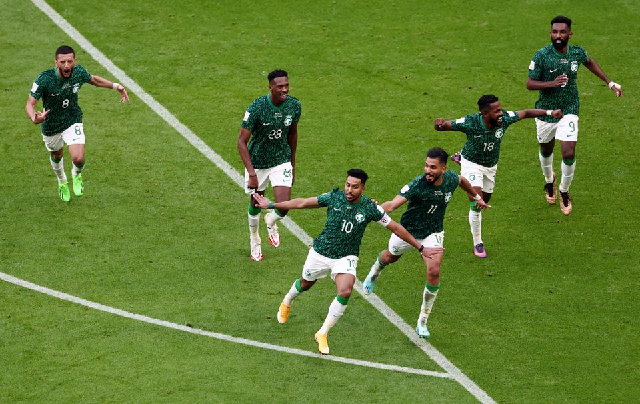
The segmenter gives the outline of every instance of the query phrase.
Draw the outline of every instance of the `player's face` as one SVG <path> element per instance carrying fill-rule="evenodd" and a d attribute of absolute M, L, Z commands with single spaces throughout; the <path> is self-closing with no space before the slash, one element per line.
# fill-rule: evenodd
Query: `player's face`
<path fill-rule="evenodd" d="M 563 23 L 554 23 L 551 28 L 550 32 L 552 44 L 556 50 L 563 50 L 567 46 L 569 39 L 573 35 L 569 28 L 567 24 Z"/>
<path fill-rule="evenodd" d="M 277 77 L 270 82 L 269 87 L 272 102 L 276 105 L 281 105 L 286 99 L 288 95 L 289 89 L 289 83 L 287 77 Z"/>
<path fill-rule="evenodd" d="M 483 110 L 483 115 L 487 117 L 488 120 L 492 127 L 501 126 L 503 119 L 503 113 L 501 105 L 499 101 L 490 104 L 488 108 L 484 112 Z"/>
<path fill-rule="evenodd" d="M 441 163 L 438 158 L 433 158 L 427 157 L 425 164 L 425 173 L 426 181 L 430 184 L 434 183 L 441 179 L 442 176 L 446 170 L 446 165 Z"/>
<path fill-rule="evenodd" d="M 363 192 L 365 188 L 362 183 L 361 179 L 354 177 L 348 176 L 345 183 L 345 187 L 344 191 L 346 196 L 347 201 L 350 203 L 356 203 L 360 201 Z"/>
<path fill-rule="evenodd" d="M 71 75 L 74 67 L 76 63 L 76 60 L 73 53 L 67 54 L 60 54 L 56 56 L 55 64 L 58 70 L 58 74 L 63 78 L 69 78 Z"/>

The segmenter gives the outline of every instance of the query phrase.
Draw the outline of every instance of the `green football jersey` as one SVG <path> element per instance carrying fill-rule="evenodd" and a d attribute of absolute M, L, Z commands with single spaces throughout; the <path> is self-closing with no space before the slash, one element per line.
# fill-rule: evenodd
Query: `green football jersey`
<path fill-rule="evenodd" d="M 487 167 L 492 167 L 498 164 L 501 141 L 508 127 L 519 120 L 519 116 L 517 111 L 508 111 L 503 109 L 503 117 L 501 125 L 492 129 L 487 129 L 484 123 L 480 112 L 467 115 L 452 122 L 452 130 L 464 132 L 467 136 L 467 139 L 462 150 L 462 156 L 466 159 L 477 164 Z"/>
<path fill-rule="evenodd" d="M 407 199 L 408 203 L 407 209 L 401 218 L 400 223 L 417 239 L 423 239 L 433 233 L 444 231 L 444 217 L 447 206 L 454 192 L 459 184 L 459 176 L 454 170 L 447 170 L 443 175 L 443 183 L 439 186 L 435 186 L 427 182 L 424 174 L 420 175 L 404 186 L 400 191 L 399 195 Z"/>
<path fill-rule="evenodd" d="M 532 60 L 529 67 L 529 78 L 539 81 L 553 81 L 558 76 L 564 73 L 568 78 L 566 85 L 559 87 L 543 89 L 539 91 L 539 98 L 536 104 L 536 108 L 550 110 L 561 109 L 564 115 L 573 114 L 578 115 L 579 109 L 579 98 L 577 82 L 577 78 L 579 66 L 590 60 L 586 52 L 582 47 L 569 45 L 566 54 L 561 54 L 556 51 L 552 44 L 551 44 L 537 51 Z M 536 118 L 548 122 L 556 122 L 559 120 L 551 116 L 544 116 Z"/>
<path fill-rule="evenodd" d="M 321 233 L 314 239 L 313 248 L 317 253 L 329 258 L 336 259 L 351 255 L 358 256 L 362 238 L 367 225 L 372 221 L 377 221 L 386 226 L 390 220 L 387 214 L 369 198 L 363 194 L 359 203 L 353 204 L 347 201 L 345 193 L 337 188 L 332 191 L 317 197 L 319 205 L 327 208 L 327 220 Z"/>
<path fill-rule="evenodd" d="M 270 168 L 291 161 L 291 151 L 288 141 L 288 136 L 291 125 L 299 121 L 301 114 L 301 102 L 290 94 L 279 108 L 272 104 L 269 93 L 256 99 L 249 107 L 245 113 L 241 126 L 252 133 L 248 146 L 252 164 L 257 169 Z"/>
<path fill-rule="evenodd" d="M 78 92 L 81 86 L 91 80 L 92 76 L 82 65 L 76 65 L 73 69 L 70 77 L 66 79 L 60 78 L 57 73 L 57 67 L 43 71 L 36 79 L 31 88 L 30 95 L 36 99 L 43 98 L 43 108 L 50 111 L 41 126 L 42 135 L 51 136 L 61 132 L 73 125 L 73 124 L 82 122 L 82 111 L 78 104 Z"/>

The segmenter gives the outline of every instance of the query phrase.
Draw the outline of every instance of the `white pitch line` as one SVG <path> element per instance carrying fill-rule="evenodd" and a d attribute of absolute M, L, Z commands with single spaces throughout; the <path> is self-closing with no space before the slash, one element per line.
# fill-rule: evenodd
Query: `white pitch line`
<path fill-rule="evenodd" d="M 69 23 L 43 0 L 31 0 L 34 4 L 99 63 L 146 104 L 198 150 L 224 172 L 240 187 L 244 189 L 244 179 L 237 171 L 193 132 L 143 89 L 122 70 L 118 67 L 92 44 Z M 497 404 L 494 400 L 483 390 L 429 343 L 417 337 L 414 330 L 384 302 L 376 296 L 372 296 L 369 300 L 373 306 L 450 375 L 483 404 Z M 311 245 L 312 239 L 307 233 L 288 217 L 281 222 L 299 239 L 307 246 Z M 357 279 L 356 290 L 362 295 L 361 283 Z"/>
<path fill-rule="evenodd" d="M 94 302 L 38 285 L 15 277 L 0 271 L 0 279 L 13 284 L 54 297 L 111 314 L 189 333 L 254 347 L 321 359 L 372 368 L 442 378 L 452 378 L 448 373 L 438 372 L 360 360 L 329 355 L 325 356 L 318 353 L 266 343 L 246 339 L 190 327 L 129 312 Z"/>

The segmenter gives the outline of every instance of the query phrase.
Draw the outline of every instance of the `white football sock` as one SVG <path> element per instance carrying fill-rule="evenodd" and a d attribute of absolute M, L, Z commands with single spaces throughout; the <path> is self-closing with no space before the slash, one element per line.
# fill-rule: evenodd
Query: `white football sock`
<path fill-rule="evenodd" d="M 57 178 L 59 183 L 63 183 L 67 182 L 67 178 L 65 173 L 64 170 L 63 158 L 62 157 L 58 163 L 54 162 L 50 157 L 50 162 L 54 172 Z"/>
<path fill-rule="evenodd" d="M 283 299 L 283 301 L 287 306 L 291 306 L 294 299 L 302 293 L 302 291 L 299 291 L 298 288 L 299 279 L 295 281 L 294 282 L 290 289 Z"/>
<path fill-rule="evenodd" d="M 423 292 L 423 300 L 419 317 L 419 321 L 426 322 L 432 310 L 433 305 L 437 296 L 439 289 L 433 292 L 429 291 L 425 285 Z"/>
<path fill-rule="evenodd" d="M 320 334 L 328 334 L 329 330 L 335 325 L 346 309 L 347 305 L 344 305 L 337 300 L 335 297 L 329 308 L 328 314 L 322 326 L 318 332 Z"/>
<path fill-rule="evenodd" d="M 481 229 L 482 213 L 469 209 L 469 221 L 471 233 L 473 237 L 473 242 L 474 246 L 478 244 L 482 243 L 481 233 Z"/>
<path fill-rule="evenodd" d="M 248 224 L 249 222 L 250 235 L 251 239 L 256 239 L 260 238 L 258 232 L 259 228 L 260 212 L 256 215 L 252 215 L 248 213 Z"/>
<path fill-rule="evenodd" d="M 576 165 L 575 159 L 572 165 L 566 165 L 564 160 L 561 165 L 562 174 L 561 178 L 561 182 L 558 189 L 562 192 L 567 192 L 571 184 L 573 178 Z"/>
<path fill-rule="evenodd" d="M 543 157 L 541 153 L 539 151 L 539 159 L 541 164 L 542 172 L 544 176 L 547 183 L 552 183 L 553 181 L 553 152 L 550 156 L 546 157 Z"/>
<path fill-rule="evenodd" d="M 269 212 L 265 215 L 265 222 L 270 226 L 271 226 L 276 222 L 281 220 L 285 217 L 282 217 L 273 211 Z"/>

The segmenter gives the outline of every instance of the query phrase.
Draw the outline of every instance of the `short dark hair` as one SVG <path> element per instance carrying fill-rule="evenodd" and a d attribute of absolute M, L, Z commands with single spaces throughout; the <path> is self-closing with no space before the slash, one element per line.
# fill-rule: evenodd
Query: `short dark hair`
<path fill-rule="evenodd" d="M 68 54 L 72 53 L 74 56 L 75 58 L 75 52 L 73 48 L 67 45 L 63 45 L 59 47 L 58 47 L 55 53 L 55 55 L 56 59 L 58 55 L 61 54 Z"/>
<path fill-rule="evenodd" d="M 492 94 L 488 94 L 480 97 L 480 98 L 477 102 L 480 111 L 482 111 L 489 107 L 492 103 L 499 101 L 498 97 Z"/>
<path fill-rule="evenodd" d="M 435 147 L 428 150 L 427 154 L 427 158 L 437 158 L 440 162 L 442 165 L 446 165 L 449 155 L 445 150 L 439 147 Z"/>
<path fill-rule="evenodd" d="M 285 70 L 277 69 L 269 73 L 267 77 L 269 82 L 269 83 L 276 78 L 281 77 L 288 77 L 288 73 Z"/>
<path fill-rule="evenodd" d="M 354 177 L 360 179 L 362 184 L 364 185 L 367 181 L 368 177 L 367 173 L 361 169 L 354 168 L 347 171 L 347 176 Z"/>
<path fill-rule="evenodd" d="M 568 27 L 571 28 L 572 21 L 568 17 L 560 15 L 555 17 L 551 20 L 551 25 L 552 25 L 556 23 L 562 23 L 567 24 Z"/>

